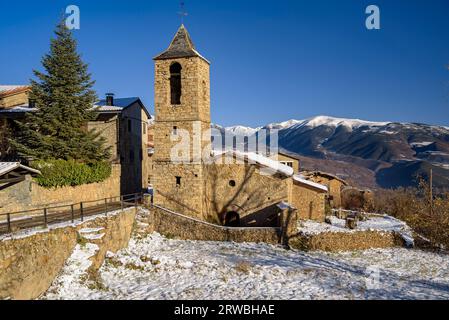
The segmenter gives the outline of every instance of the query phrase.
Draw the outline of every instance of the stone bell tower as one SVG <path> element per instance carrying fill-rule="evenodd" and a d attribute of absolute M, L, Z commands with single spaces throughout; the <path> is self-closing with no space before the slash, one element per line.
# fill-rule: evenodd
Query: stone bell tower
<path fill-rule="evenodd" d="M 207 137 L 210 127 L 210 63 L 197 52 L 186 28 L 182 24 L 167 50 L 154 58 L 155 64 L 155 126 L 154 139 L 155 143 L 154 166 L 154 203 L 177 212 L 202 219 L 204 198 L 203 164 L 202 155 L 210 155 L 210 133 Z"/>

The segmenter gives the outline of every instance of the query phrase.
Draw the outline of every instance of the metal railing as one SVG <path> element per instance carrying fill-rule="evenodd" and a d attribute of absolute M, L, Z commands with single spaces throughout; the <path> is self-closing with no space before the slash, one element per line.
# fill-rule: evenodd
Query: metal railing
<path fill-rule="evenodd" d="M 50 225 L 66 222 L 84 221 L 86 217 L 104 214 L 107 216 L 109 212 L 139 206 L 143 201 L 143 193 L 132 194 L 119 196 L 90 201 L 87 201 L 74 204 L 55 206 L 47 206 L 42 208 L 16 212 L 0 214 L 0 235 L 9 234 L 20 231 L 37 227 L 42 227 L 46 228 Z"/>

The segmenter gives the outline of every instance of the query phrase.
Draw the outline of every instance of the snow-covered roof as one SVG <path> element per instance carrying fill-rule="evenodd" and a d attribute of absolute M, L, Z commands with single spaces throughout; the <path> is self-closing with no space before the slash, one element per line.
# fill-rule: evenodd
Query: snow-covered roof
<path fill-rule="evenodd" d="M 2 96 L 18 92 L 20 92 L 26 89 L 29 89 L 29 86 L 23 85 L 0 85 L 0 96 Z"/>
<path fill-rule="evenodd" d="M 39 170 L 33 169 L 29 167 L 23 165 L 18 162 L 0 162 L 0 176 L 4 175 L 8 173 L 17 169 L 19 169 L 27 171 L 33 174 L 41 174 L 41 172 Z"/>
<path fill-rule="evenodd" d="M 94 107 L 95 111 L 100 112 L 119 112 L 123 111 L 123 109 L 122 107 L 114 106 L 103 106 L 95 105 Z"/>
<path fill-rule="evenodd" d="M 308 172 L 310 171 L 305 171 L 301 173 L 305 176 L 305 177 L 310 178 L 314 176 L 321 176 L 328 179 L 331 179 L 340 181 L 342 184 L 347 185 L 349 184 L 344 180 L 336 175 L 331 174 L 326 172 L 318 171 L 314 171 Z"/>
<path fill-rule="evenodd" d="M 240 160 L 247 161 L 251 164 L 252 163 L 268 168 L 282 174 L 286 176 L 292 176 L 294 172 L 293 168 L 286 165 L 284 165 L 277 161 L 271 159 L 262 155 L 252 152 L 245 152 L 234 150 L 230 150 L 228 151 L 212 151 L 213 157 L 218 157 L 224 155 L 234 156 L 235 158 Z"/>
<path fill-rule="evenodd" d="M 105 112 L 103 113 L 112 112 L 117 112 L 119 113 L 123 111 L 123 109 L 131 105 L 139 100 L 139 98 L 125 98 L 121 99 L 114 99 L 114 106 L 109 106 L 105 104 L 104 100 L 99 101 L 98 103 L 94 105 L 92 109 L 100 113 Z M 34 108 L 30 108 L 29 105 L 24 104 L 24 105 L 17 106 L 12 108 L 4 109 L 0 110 L 0 113 L 20 113 L 31 112 L 37 110 Z"/>
<path fill-rule="evenodd" d="M 293 180 L 298 183 L 301 184 L 320 190 L 324 192 L 328 192 L 328 188 L 325 186 L 315 182 L 305 179 L 305 177 L 297 174 L 293 176 Z"/>
<path fill-rule="evenodd" d="M 2 109 L 0 109 L 0 113 L 22 113 L 34 111 L 37 109 L 31 108 L 27 105 L 24 104 L 24 105 L 17 106 L 12 108 Z"/>

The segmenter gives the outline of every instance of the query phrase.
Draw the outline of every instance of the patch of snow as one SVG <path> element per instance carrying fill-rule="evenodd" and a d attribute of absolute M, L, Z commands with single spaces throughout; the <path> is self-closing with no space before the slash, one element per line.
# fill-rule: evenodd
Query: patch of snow
<path fill-rule="evenodd" d="M 432 155 L 447 156 L 449 155 L 449 154 L 444 152 L 438 151 L 425 151 L 424 153 Z"/>
<path fill-rule="evenodd" d="M 101 234 L 84 234 L 83 237 L 84 238 L 88 240 L 100 240 L 106 235 L 103 233 Z"/>
<path fill-rule="evenodd" d="M 353 129 L 358 128 L 363 126 L 376 127 L 380 127 L 385 126 L 389 124 L 389 122 L 377 122 L 367 121 L 356 119 L 350 119 L 340 118 L 325 116 L 318 116 L 304 121 L 302 125 L 314 128 L 316 127 L 325 125 L 326 126 L 336 127 L 343 126 L 348 128 L 352 130 Z"/>
<path fill-rule="evenodd" d="M 112 263 L 106 262 L 98 272 L 104 286 L 102 290 L 89 288 L 80 279 L 80 271 L 78 259 L 71 259 L 44 299 L 103 300 L 138 300 L 209 299 L 213 300 L 326 299 L 449 299 L 449 256 L 412 249 L 397 248 L 338 253 L 327 253 L 319 252 L 307 253 L 294 250 L 286 250 L 279 246 L 262 244 L 168 240 L 156 233 L 142 239 L 131 238 L 129 247 L 110 257 Z M 370 271 L 374 268 L 379 271 L 378 287 L 371 288 Z"/>
<path fill-rule="evenodd" d="M 278 172 L 287 176 L 292 176 L 294 172 L 294 169 L 277 161 L 256 153 L 252 152 L 244 152 L 236 150 L 232 150 L 224 151 L 213 150 L 212 155 L 217 158 L 225 155 L 233 156 L 237 159 L 243 161 L 247 161 L 251 164 L 258 164 L 266 168 L 270 171 Z"/>
<path fill-rule="evenodd" d="M 86 275 L 87 270 L 92 264 L 90 258 L 94 256 L 99 249 L 98 245 L 87 243 L 85 246 L 77 245 L 74 250 L 71 256 L 67 261 L 60 275 L 55 280 L 50 288 L 44 296 L 44 299 L 59 299 L 58 297 L 70 296 L 75 291 L 82 295 L 88 295 L 90 291 L 88 288 L 83 285 L 82 276 Z"/>
<path fill-rule="evenodd" d="M 253 135 L 262 128 L 260 127 L 258 128 L 254 128 L 242 126 L 232 126 L 234 127 L 229 127 L 225 128 L 226 132 L 229 132 L 235 135 L 240 136 L 251 136 Z"/>
<path fill-rule="evenodd" d="M 96 233 L 101 231 L 105 229 L 102 227 L 99 228 L 84 228 L 80 230 L 79 231 L 80 234 L 83 234 Z"/>
<path fill-rule="evenodd" d="M 435 142 L 431 142 L 426 141 L 422 142 L 416 142 L 410 143 L 410 146 L 413 147 L 425 147 L 430 145 L 434 143 Z"/>
<path fill-rule="evenodd" d="M 296 120 L 292 119 L 287 121 L 279 123 L 272 123 L 266 126 L 265 128 L 270 129 L 286 129 L 296 125 L 304 122 L 304 120 Z"/>
<path fill-rule="evenodd" d="M 328 188 L 327 187 L 323 185 L 306 179 L 304 176 L 296 174 L 296 175 L 293 176 L 293 180 L 302 184 L 307 185 L 314 188 L 319 189 L 325 192 L 328 192 Z"/>
<path fill-rule="evenodd" d="M 381 130 L 383 131 L 378 131 L 378 133 L 383 134 L 394 135 L 399 133 L 395 131 Z"/>
<path fill-rule="evenodd" d="M 406 242 L 408 246 L 413 246 L 413 238 L 412 229 L 404 222 L 388 215 L 382 216 L 370 217 L 365 221 L 359 221 L 356 229 L 352 229 L 346 228 L 346 222 L 344 219 L 340 219 L 334 216 L 330 217 L 331 224 L 317 222 L 309 220 L 300 222 L 298 228 L 301 233 L 313 235 L 326 232 L 339 233 L 343 232 L 348 233 L 352 233 L 360 231 L 396 232 L 400 234 Z"/>

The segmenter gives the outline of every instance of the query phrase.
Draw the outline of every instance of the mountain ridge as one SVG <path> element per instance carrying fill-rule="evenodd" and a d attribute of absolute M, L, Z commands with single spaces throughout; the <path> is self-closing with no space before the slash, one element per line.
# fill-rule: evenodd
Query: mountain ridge
<path fill-rule="evenodd" d="M 379 122 L 356 119 L 339 118 L 322 115 L 303 120 L 292 119 L 284 122 L 268 124 L 262 127 L 255 128 L 242 126 L 224 127 L 213 125 L 217 129 L 235 136 L 251 136 L 258 135 L 263 130 L 278 130 L 279 148 L 288 152 L 312 159 L 326 160 L 327 165 L 319 169 L 339 174 L 331 163 L 336 162 L 342 162 L 352 165 L 354 172 L 367 169 L 371 171 L 374 179 L 367 179 L 376 183 L 359 183 L 363 186 L 391 188 L 415 186 L 419 176 L 426 178 L 431 167 L 436 174 L 433 181 L 437 187 L 449 187 L 449 127 L 419 123 L 397 122 Z"/>

